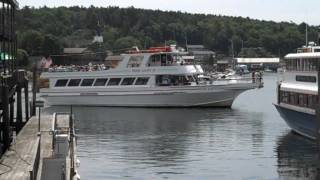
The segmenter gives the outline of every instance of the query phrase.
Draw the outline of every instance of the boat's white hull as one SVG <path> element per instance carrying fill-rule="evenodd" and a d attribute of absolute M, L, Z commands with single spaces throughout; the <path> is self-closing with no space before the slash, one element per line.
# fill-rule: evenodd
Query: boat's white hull
<path fill-rule="evenodd" d="M 118 93 L 112 92 L 92 94 L 87 93 L 54 93 L 46 95 L 41 95 L 46 101 L 48 105 L 64 105 L 99 106 L 114 106 L 137 107 L 231 107 L 234 100 L 240 93 L 246 90 L 254 88 L 254 86 L 238 87 L 229 88 L 216 86 L 218 87 L 210 87 L 213 89 L 196 89 L 168 91 L 147 91 L 143 93 L 139 92 L 139 93 L 128 92 L 126 93 L 120 92 Z"/>

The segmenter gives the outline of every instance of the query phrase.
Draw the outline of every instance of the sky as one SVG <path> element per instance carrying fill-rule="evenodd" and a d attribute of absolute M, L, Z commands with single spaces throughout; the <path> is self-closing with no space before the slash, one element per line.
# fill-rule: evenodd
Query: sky
<path fill-rule="evenodd" d="M 57 0 L 18 0 L 20 7 L 27 6 L 39 7 L 45 5 L 49 7 L 68 6 L 76 6 L 74 5 L 89 7 L 87 6 L 93 5 L 99 7 L 115 6 L 124 7 L 133 6 L 137 8 L 150 9 L 170 10 L 194 13 L 199 13 L 221 15 L 236 16 L 249 17 L 253 19 L 268 20 L 279 22 L 281 21 L 294 22 L 298 24 L 305 22 L 312 25 L 320 25 L 319 10 L 320 4 L 320 0 Z"/>

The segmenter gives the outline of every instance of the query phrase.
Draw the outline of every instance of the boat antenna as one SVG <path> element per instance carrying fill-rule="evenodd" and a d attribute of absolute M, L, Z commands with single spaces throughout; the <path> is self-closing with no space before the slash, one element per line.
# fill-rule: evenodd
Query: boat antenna
<path fill-rule="evenodd" d="M 186 33 L 185 38 L 185 42 L 187 53 L 188 51 L 188 38 Z"/>
<path fill-rule="evenodd" d="M 234 46 L 233 39 L 230 39 L 231 45 L 231 49 L 232 57 L 234 60 L 235 55 L 234 57 Z"/>
<path fill-rule="evenodd" d="M 318 29 L 318 45 L 320 45 L 320 26 Z"/>

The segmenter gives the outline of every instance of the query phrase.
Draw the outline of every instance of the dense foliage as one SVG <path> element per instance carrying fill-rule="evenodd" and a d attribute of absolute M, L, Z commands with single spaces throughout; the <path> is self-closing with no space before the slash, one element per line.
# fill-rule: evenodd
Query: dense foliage
<path fill-rule="evenodd" d="M 163 45 L 166 41 L 173 40 L 183 47 L 186 44 L 203 44 L 210 49 L 222 54 L 230 55 L 232 42 L 234 48 L 235 56 L 241 52 L 241 48 L 262 47 L 274 55 L 283 55 L 305 44 L 305 23 L 299 25 L 292 23 L 284 22 L 278 23 L 270 21 L 262 21 L 239 17 L 232 17 L 198 14 L 193 14 L 178 12 L 166 12 L 158 10 L 146 10 L 133 8 L 120 8 L 116 7 L 100 8 L 92 7 L 88 8 L 80 7 L 69 7 L 49 8 L 45 7 L 37 9 L 28 7 L 25 7 L 19 10 L 17 17 L 19 48 L 25 49 L 30 55 L 38 55 L 57 54 L 61 53 L 62 47 L 88 47 L 92 40 L 100 23 L 102 29 L 101 33 L 104 38 L 104 43 L 102 47 L 109 50 L 125 48 L 134 46 L 145 47 Z M 309 27 L 309 40 L 317 41 L 318 33 L 316 27 Z"/>

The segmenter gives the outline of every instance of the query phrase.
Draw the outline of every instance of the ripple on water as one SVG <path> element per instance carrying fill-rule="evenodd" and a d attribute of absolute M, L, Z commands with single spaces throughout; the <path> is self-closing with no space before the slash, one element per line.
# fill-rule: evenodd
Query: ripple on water
<path fill-rule="evenodd" d="M 83 179 L 105 180 L 124 179 L 137 179 L 141 180 L 158 179 L 247 179 L 317 179 L 319 175 L 316 168 L 318 153 L 315 149 L 313 143 L 291 133 L 272 105 L 275 98 L 275 85 L 276 77 L 268 74 L 265 78 L 265 87 L 260 90 L 254 90 L 246 92 L 239 96 L 231 109 L 167 108 L 150 108 L 146 109 L 140 108 L 105 108 L 77 107 L 73 109 L 77 120 L 78 146 L 78 155 L 81 161 L 80 172 Z M 66 108 L 48 109 L 47 112 L 62 111 Z"/>

